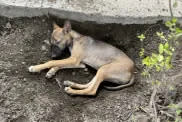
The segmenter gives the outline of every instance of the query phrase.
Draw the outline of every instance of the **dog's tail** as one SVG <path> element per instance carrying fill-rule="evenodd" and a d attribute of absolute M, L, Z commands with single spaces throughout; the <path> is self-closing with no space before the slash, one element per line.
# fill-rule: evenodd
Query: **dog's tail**
<path fill-rule="evenodd" d="M 120 89 L 128 87 L 134 84 L 134 75 L 133 75 L 130 80 L 129 83 L 123 85 L 115 86 L 117 87 L 104 86 L 105 89 L 110 90 L 120 90 Z"/>

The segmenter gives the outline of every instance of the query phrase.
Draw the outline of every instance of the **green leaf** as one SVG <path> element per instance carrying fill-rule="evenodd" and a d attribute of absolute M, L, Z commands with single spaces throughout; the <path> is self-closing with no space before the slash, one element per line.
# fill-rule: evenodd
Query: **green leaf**
<path fill-rule="evenodd" d="M 164 48 L 163 44 L 160 44 L 159 47 L 159 53 L 162 54 L 164 50 Z"/>
<path fill-rule="evenodd" d="M 160 86 L 161 82 L 157 80 L 156 81 L 152 81 L 152 85 L 155 85 Z"/>
<path fill-rule="evenodd" d="M 178 33 L 177 35 L 176 33 L 176 38 L 179 39 L 177 38 L 182 37 L 182 33 Z M 176 43 L 179 43 L 177 40 Z"/>
<path fill-rule="evenodd" d="M 150 58 L 148 56 L 142 60 L 142 64 L 148 66 L 150 65 Z"/>
<path fill-rule="evenodd" d="M 155 67 L 156 67 L 156 71 L 158 72 L 161 71 L 161 66 L 160 68 L 157 64 Z"/>
<path fill-rule="evenodd" d="M 177 115 L 180 115 L 182 111 L 181 109 L 177 109 L 179 110 L 176 110 Z"/>
<path fill-rule="evenodd" d="M 174 87 L 173 86 L 169 86 L 169 90 L 172 90 L 170 91 L 174 90 Z"/>
<path fill-rule="evenodd" d="M 156 81 L 156 85 L 160 86 L 161 82 L 157 80 Z"/>
<path fill-rule="evenodd" d="M 159 62 L 162 62 L 164 60 L 164 56 L 162 55 L 158 55 L 157 59 L 158 59 Z"/>
<path fill-rule="evenodd" d="M 142 35 L 136 36 L 141 40 L 139 41 L 143 41 L 145 39 L 145 35 L 144 34 L 140 34 Z"/>
<path fill-rule="evenodd" d="M 177 18 L 172 18 L 171 22 L 174 23 L 178 22 L 177 21 Z"/>
<path fill-rule="evenodd" d="M 141 48 L 141 52 L 140 50 L 139 55 L 141 58 L 144 54 L 144 48 Z"/>
<path fill-rule="evenodd" d="M 167 58 L 166 56 L 165 62 L 165 66 L 167 70 L 171 69 L 172 67 L 171 62 L 171 58 L 173 57 L 169 56 Z"/>
<path fill-rule="evenodd" d="M 181 29 L 177 27 L 176 26 L 176 30 L 175 30 L 177 34 L 180 33 L 182 33 L 182 29 Z"/>
<path fill-rule="evenodd" d="M 164 67 L 165 63 L 166 62 L 161 62 L 160 65 L 162 67 Z"/>
<path fill-rule="evenodd" d="M 152 58 L 157 58 L 158 55 L 154 53 L 152 53 Z"/>
<path fill-rule="evenodd" d="M 171 56 L 167 56 L 166 59 L 167 64 L 168 63 L 171 62 L 171 58 L 173 58 Z"/>
<path fill-rule="evenodd" d="M 172 40 L 173 37 L 172 34 L 168 34 L 168 40 Z"/>
<path fill-rule="evenodd" d="M 171 26 L 172 28 L 172 23 L 170 21 L 166 21 L 165 24 L 166 26 L 170 28 Z"/>
<path fill-rule="evenodd" d="M 177 105 L 175 104 L 170 104 L 169 103 L 168 108 L 177 109 Z"/>
<path fill-rule="evenodd" d="M 164 51 L 167 55 L 172 56 L 172 52 L 170 50 L 166 50 L 166 48 Z"/>
<path fill-rule="evenodd" d="M 144 71 L 140 74 L 143 76 L 149 76 L 150 75 L 148 71 Z"/>
<path fill-rule="evenodd" d="M 164 49 L 169 49 L 169 43 L 167 41 L 164 45 Z"/>
<path fill-rule="evenodd" d="M 160 34 L 160 32 L 156 32 L 157 36 L 161 38 L 161 39 L 165 39 L 165 38 L 162 31 Z"/>
<path fill-rule="evenodd" d="M 172 31 L 174 33 L 176 31 L 174 27 L 170 27 L 170 29 L 169 27 L 170 31 Z M 172 26 L 175 26 L 175 24 L 172 24 Z"/>

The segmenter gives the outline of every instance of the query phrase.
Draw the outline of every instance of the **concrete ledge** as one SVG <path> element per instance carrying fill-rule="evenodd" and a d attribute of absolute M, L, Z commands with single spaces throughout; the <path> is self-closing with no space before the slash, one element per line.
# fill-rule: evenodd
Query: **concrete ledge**
<path fill-rule="evenodd" d="M 103 24 L 106 23 L 110 23 L 133 24 L 150 24 L 160 20 L 168 20 L 170 17 L 169 5 L 169 1 L 167 0 L 1 0 L 0 3 L 0 16 L 5 16 L 10 18 L 17 17 L 30 17 L 46 15 L 52 15 L 65 19 L 70 19 L 80 21 L 92 21 Z M 179 18 L 180 21 L 182 21 L 182 1 L 177 1 L 177 7 L 173 8 L 172 7 L 174 16 Z"/>

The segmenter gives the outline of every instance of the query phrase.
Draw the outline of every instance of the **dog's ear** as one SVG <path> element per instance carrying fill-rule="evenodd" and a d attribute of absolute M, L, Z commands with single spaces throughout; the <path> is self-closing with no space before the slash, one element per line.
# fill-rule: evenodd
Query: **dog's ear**
<path fill-rule="evenodd" d="M 54 21 L 53 24 L 53 29 L 61 28 L 58 26 L 60 25 L 57 25 Z"/>
<path fill-rule="evenodd" d="M 63 31 L 65 34 L 70 32 L 71 30 L 71 25 L 70 21 L 66 20 L 68 21 L 65 21 L 63 29 Z"/>

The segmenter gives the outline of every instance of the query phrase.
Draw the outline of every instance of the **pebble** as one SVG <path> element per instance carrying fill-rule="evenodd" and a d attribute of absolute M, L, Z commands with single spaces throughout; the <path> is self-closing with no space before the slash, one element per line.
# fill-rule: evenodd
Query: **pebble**
<path fill-rule="evenodd" d="M 50 44 L 49 40 L 44 40 L 43 42 L 48 45 L 50 45 Z"/>
<path fill-rule="evenodd" d="M 152 94 L 150 93 L 152 92 L 148 91 L 144 93 L 145 95 L 146 96 L 150 96 Z"/>
<path fill-rule="evenodd" d="M 42 51 L 46 51 L 47 49 L 45 45 L 42 45 L 41 49 Z"/>
<path fill-rule="evenodd" d="M 42 22 L 45 22 L 45 19 L 42 19 Z"/>
<path fill-rule="evenodd" d="M 76 72 L 72 72 L 72 75 L 75 76 L 76 74 Z"/>
<path fill-rule="evenodd" d="M 88 72 L 88 68 L 84 68 L 84 71 L 87 72 Z"/>
<path fill-rule="evenodd" d="M 10 29 L 11 27 L 11 25 L 9 21 L 6 25 L 6 28 Z"/>
<path fill-rule="evenodd" d="M 22 62 L 22 64 L 26 64 L 26 62 Z"/>
<path fill-rule="evenodd" d="M 23 78 L 23 81 L 27 81 L 27 79 L 25 78 Z"/>
<path fill-rule="evenodd" d="M 131 105 L 128 105 L 128 109 L 131 110 Z"/>

